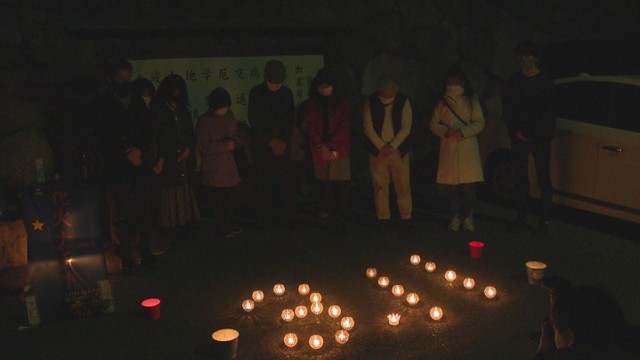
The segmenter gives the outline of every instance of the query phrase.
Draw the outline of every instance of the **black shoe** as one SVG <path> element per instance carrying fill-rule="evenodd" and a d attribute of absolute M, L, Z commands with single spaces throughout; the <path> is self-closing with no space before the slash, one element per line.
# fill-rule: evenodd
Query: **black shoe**
<path fill-rule="evenodd" d="M 540 221 L 538 225 L 538 226 L 534 232 L 534 235 L 538 237 L 545 237 L 549 235 L 549 221 Z"/>
<path fill-rule="evenodd" d="M 399 229 L 405 232 L 410 232 L 413 230 L 414 226 L 412 219 L 403 219 L 402 221 L 401 219 L 398 225 Z"/>
<path fill-rule="evenodd" d="M 375 226 L 376 227 L 378 231 L 385 231 L 391 228 L 391 220 L 389 219 L 378 219 Z"/>

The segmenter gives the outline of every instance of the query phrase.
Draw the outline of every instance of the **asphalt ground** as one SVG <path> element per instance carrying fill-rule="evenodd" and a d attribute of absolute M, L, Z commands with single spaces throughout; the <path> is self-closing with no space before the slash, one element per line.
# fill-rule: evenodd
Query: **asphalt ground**
<path fill-rule="evenodd" d="M 373 225 L 373 206 L 370 196 L 352 198 L 347 235 L 329 236 L 309 206 L 300 212 L 303 222 L 295 229 L 277 225 L 267 233 L 247 225 L 243 232 L 231 238 L 216 236 L 206 216 L 198 227 L 198 236 L 163 254 L 155 268 L 142 268 L 132 275 L 111 274 L 116 311 L 83 318 L 69 318 L 28 328 L 22 296 L 5 287 L 0 294 L 0 357 L 4 359 L 208 359 L 212 331 L 222 328 L 234 328 L 240 332 L 237 359 L 527 359 L 536 351 L 535 335 L 549 307 L 549 293 L 540 286 L 527 284 L 524 263 L 530 259 L 548 263 L 547 276 L 560 276 L 579 284 L 604 284 L 618 299 L 630 323 L 640 325 L 640 309 L 637 305 L 640 292 L 640 247 L 636 225 L 564 209 L 556 209 L 557 217 L 551 224 L 550 236 L 537 238 L 528 230 L 514 235 L 506 230 L 513 213 L 506 208 L 485 203 L 477 204 L 475 233 L 454 233 L 446 229 L 448 217 L 444 201 L 436 196 L 416 197 L 413 229 L 408 231 L 393 227 L 381 229 Z M 324 313 L 286 323 L 279 319 L 283 309 L 311 303 L 296 291 L 299 283 L 306 283 L 323 296 Z M 411 307 L 364 275 L 367 267 L 373 267 L 409 292 L 418 293 L 421 302 Z M 326 308 L 337 303 L 342 309 L 342 316 L 353 317 L 355 325 L 346 344 L 340 345 L 333 339 L 340 323 L 327 315 Z M 141 312 L 140 302 L 150 296 L 162 299 L 160 320 L 150 320 Z M 240 304 L 257 289 L 264 290 L 265 298 L 251 313 L 243 312 Z M 482 258 L 470 259 L 467 243 L 475 239 L 485 243 Z M 318 350 L 311 350 L 307 340 L 313 333 L 324 337 L 324 346 Z M 283 343 L 284 334 L 295 332 L 299 339 L 297 346 L 289 350 Z M 442 307 L 445 316 L 439 321 L 430 320 L 429 309 L 433 306 Z M 493 300 L 485 299 L 482 289 L 488 285 L 496 287 L 499 295 Z M 387 323 L 387 313 L 401 313 L 401 323 L 393 328 Z M 450 287 L 443 276 L 446 269 L 456 270 L 458 278 Z M 474 278 L 477 286 L 471 291 L 464 290 L 461 281 L 465 276 Z M 276 283 L 283 283 L 288 290 L 283 297 L 275 296 L 271 290 Z M 438 264 L 435 273 L 427 273 L 422 265 L 428 260 Z M 413 254 L 421 255 L 420 266 L 411 265 L 408 258 Z M 4 271 L 2 278 L 10 281 L 11 271 Z M 527 219 L 534 226 L 536 217 Z"/>

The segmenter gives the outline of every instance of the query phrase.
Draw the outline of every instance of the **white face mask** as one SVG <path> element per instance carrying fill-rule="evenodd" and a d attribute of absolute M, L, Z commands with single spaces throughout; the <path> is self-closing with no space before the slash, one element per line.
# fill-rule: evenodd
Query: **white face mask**
<path fill-rule="evenodd" d="M 460 85 L 447 85 L 446 88 L 446 94 L 449 95 L 462 95 L 464 92 L 464 87 Z"/>
<path fill-rule="evenodd" d="M 228 111 L 229 107 L 222 107 L 224 108 L 219 108 L 215 110 L 214 109 L 214 114 L 218 116 L 224 116 Z"/>
<path fill-rule="evenodd" d="M 152 97 L 150 96 L 142 96 L 142 100 L 143 100 L 147 108 L 148 107 L 149 109 L 152 99 Z"/>

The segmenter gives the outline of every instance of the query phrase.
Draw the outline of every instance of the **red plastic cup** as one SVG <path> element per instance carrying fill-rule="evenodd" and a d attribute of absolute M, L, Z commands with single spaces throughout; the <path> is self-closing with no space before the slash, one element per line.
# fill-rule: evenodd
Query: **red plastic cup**
<path fill-rule="evenodd" d="M 484 242 L 475 241 L 471 241 L 470 243 L 469 241 L 470 257 L 473 258 L 480 258 L 482 254 L 482 250 L 484 246 Z"/>
<path fill-rule="evenodd" d="M 142 307 L 146 309 L 146 314 L 150 319 L 154 320 L 158 320 L 160 317 L 160 308 L 161 300 L 157 298 L 150 298 L 141 302 Z"/>

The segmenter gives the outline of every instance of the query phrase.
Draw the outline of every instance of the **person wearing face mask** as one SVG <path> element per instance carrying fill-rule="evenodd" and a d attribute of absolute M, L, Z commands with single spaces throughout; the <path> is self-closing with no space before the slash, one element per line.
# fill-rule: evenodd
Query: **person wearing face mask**
<path fill-rule="evenodd" d="M 195 166 L 194 152 L 195 142 L 195 137 L 191 115 L 188 109 L 188 97 L 186 83 L 182 77 L 176 74 L 172 74 L 165 77 L 161 82 L 152 103 L 152 110 L 155 120 L 156 143 L 158 154 L 158 160 L 153 169 L 160 186 L 160 226 L 166 229 L 165 233 L 173 234 L 171 241 L 178 242 L 189 239 L 194 236 L 192 225 L 200 218 L 192 183 Z"/>
<path fill-rule="evenodd" d="M 350 155 L 351 141 L 350 137 L 351 119 L 350 105 L 347 99 L 339 95 L 335 90 L 335 73 L 329 69 L 320 69 L 316 75 L 311 85 L 310 96 L 304 107 L 304 118 L 309 138 L 309 143 L 313 160 L 315 179 L 319 182 L 321 200 L 324 210 L 329 216 L 328 230 L 330 234 L 342 235 L 346 232 L 345 212 L 348 205 L 348 183 L 351 179 L 350 164 Z"/>
<path fill-rule="evenodd" d="M 394 184 L 401 221 L 400 226 L 407 230 L 411 228 L 412 210 L 412 199 L 410 181 L 409 139 L 412 125 L 412 111 L 408 99 L 403 93 L 398 91 L 395 81 L 389 77 L 383 77 L 378 82 L 377 91 L 370 95 L 365 104 L 363 114 L 365 135 L 367 139 L 366 145 L 369 151 L 369 164 L 373 186 L 377 220 L 381 227 L 387 227 L 390 222 L 391 216 L 389 205 L 389 189 L 390 181 Z"/>
<path fill-rule="evenodd" d="M 525 41 L 516 48 L 516 55 L 520 70 L 511 76 L 506 82 L 502 92 L 503 116 L 510 135 L 514 170 L 514 180 L 516 187 L 516 194 L 515 205 L 517 212 L 516 220 L 510 225 L 510 231 L 516 232 L 526 227 L 525 221 L 529 194 L 528 169 L 529 153 L 533 158 L 536 170 L 537 182 L 541 192 L 540 203 L 540 217 L 535 234 L 539 236 L 547 236 L 549 229 L 549 221 L 551 217 L 552 187 L 549 168 L 550 164 L 551 142 L 553 138 L 555 129 L 555 106 L 552 81 L 538 66 L 540 54 L 538 45 L 530 41 Z"/>
<path fill-rule="evenodd" d="M 247 146 L 239 135 L 239 122 L 230 109 L 231 101 L 229 93 L 224 88 L 216 88 L 207 96 L 208 112 L 199 118 L 196 132 L 197 138 L 197 150 L 202 154 L 202 167 L 201 182 L 203 186 L 203 194 L 208 206 L 212 208 L 216 223 L 216 231 L 221 235 L 228 238 L 241 233 L 240 229 L 232 226 L 230 222 L 232 211 L 237 205 L 237 201 L 240 195 L 239 190 L 242 179 L 233 151 L 247 151 Z"/>
<path fill-rule="evenodd" d="M 474 184 L 484 180 L 480 155 L 476 135 L 483 129 L 485 124 L 481 106 L 478 98 L 472 91 L 467 78 L 463 71 L 458 67 L 453 67 L 446 72 L 446 89 L 435 107 L 430 123 L 430 128 L 440 139 L 440 146 L 438 168 L 436 183 L 447 186 L 449 190 L 452 218 L 448 228 L 453 231 L 459 231 L 462 226 L 465 231 L 473 232 L 475 228 L 473 220 L 473 206 L 475 199 Z"/>
<path fill-rule="evenodd" d="M 264 82 L 253 87 L 250 91 L 248 99 L 248 120 L 251 127 L 251 152 L 255 166 L 255 178 L 260 207 L 260 226 L 264 228 L 270 227 L 273 219 L 288 227 L 296 227 L 295 194 L 295 187 L 291 159 L 290 141 L 295 123 L 295 111 L 293 93 L 288 87 L 284 86 L 286 71 L 283 63 L 277 60 L 270 60 L 265 64 L 264 77 Z"/>
<path fill-rule="evenodd" d="M 104 184 L 106 202 L 108 209 L 110 235 L 116 255 L 119 257 L 122 271 L 127 272 L 132 271 L 138 263 L 134 253 L 137 240 L 137 219 L 132 204 L 131 196 L 134 192 L 135 174 L 142 163 L 142 152 L 134 137 L 131 105 L 132 99 L 131 88 L 132 66 L 127 60 L 118 60 L 109 63 L 107 71 L 107 91 L 98 98 L 94 112 L 96 128 L 102 153 L 103 169 L 102 180 Z"/>

